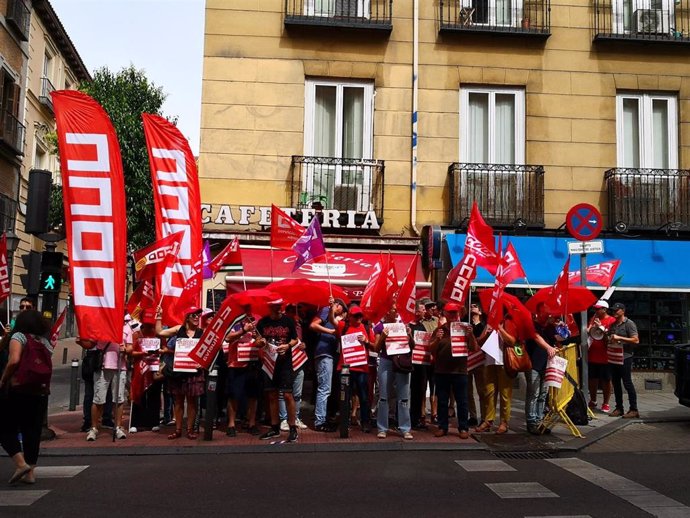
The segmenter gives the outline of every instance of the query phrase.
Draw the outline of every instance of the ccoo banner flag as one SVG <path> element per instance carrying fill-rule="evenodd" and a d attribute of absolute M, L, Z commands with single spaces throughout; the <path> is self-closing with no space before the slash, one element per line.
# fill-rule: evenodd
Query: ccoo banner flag
<path fill-rule="evenodd" d="M 123 172 L 120 150 L 115 131 L 105 110 L 92 98 L 82 92 L 62 90 L 51 93 L 57 125 L 66 229 L 74 307 L 80 336 L 85 339 L 121 342 L 125 300 L 126 246 L 126 217 Z"/>

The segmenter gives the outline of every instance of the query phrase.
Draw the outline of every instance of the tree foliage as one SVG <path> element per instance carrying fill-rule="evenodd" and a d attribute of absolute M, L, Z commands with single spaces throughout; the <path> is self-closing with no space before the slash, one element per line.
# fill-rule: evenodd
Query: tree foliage
<path fill-rule="evenodd" d="M 150 171 L 141 116 L 142 113 L 151 113 L 163 116 L 161 109 L 166 96 L 161 87 L 157 87 L 146 77 L 145 72 L 131 65 L 116 73 L 103 66 L 94 73 L 92 81 L 80 84 L 79 89 L 94 98 L 107 112 L 114 126 L 120 146 L 123 166 L 127 216 L 128 240 L 130 249 L 137 249 L 155 240 L 154 210 Z M 61 198 L 61 194 L 55 193 L 53 202 L 58 203 L 54 198 Z M 176 117 L 168 120 L 176 124 Z"/>

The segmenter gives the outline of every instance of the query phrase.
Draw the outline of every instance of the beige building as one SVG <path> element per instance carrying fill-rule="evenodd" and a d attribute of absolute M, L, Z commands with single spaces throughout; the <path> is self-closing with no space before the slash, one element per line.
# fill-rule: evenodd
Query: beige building
<path fill-rule="evenodd" d="M 415 249 L 423 226 L 425 259 L 436 259 L 435 294 L 446 272 L 461 254 L 467 220 L 474 199 L 485 218 L 525 255 L 542 251 L 527 268 L 532 286 L 552 283 L 568 255 L 563 227 L 570 207 L 583 201 L 597 207 L 603 216 L 588 218 L 603 227 L 604 259 L 620 258 L 625 279 L 619 297 L 631 303 L 631 315 L 639 321 L 642 343 L 636 368 L 665 371 L 672 366 L 669 345 L 687 340 L 689 274 L 674 272 L 673 256 L 687 250 L 690 225 L 690 0 L 605 0 L 565 2 L 558 0 L 268 0 L 250 5 L 208 0 L 206 10 L 200 168 L 205 233 L 219 240 L 237 232 L 248 246 L 258 241 L 266 245 L 267 209 L 272 203 L 294 209 L 297 219 L 308 224 L 313 208 L 321 210 L 328 246 L 352 249 Z M 590 256 L 589 264 L 603 258 Z"/>

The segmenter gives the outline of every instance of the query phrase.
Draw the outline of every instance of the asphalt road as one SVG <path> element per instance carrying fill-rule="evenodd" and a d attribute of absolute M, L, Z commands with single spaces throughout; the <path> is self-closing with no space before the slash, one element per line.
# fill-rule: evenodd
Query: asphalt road
<path fill-rule="evenodd" d="M 584 454 L 568 459 L 500 459 L 486 452 L 289 453 L 289 445 L 277 445 L 284 453 L 254 454 L 45 458 L 44 466 L 89 466 L 75 476 L 41 479 L 37 485 L 13 488 L 0 487 L 0 517 L 71 517 L 89 514 L 144 517 L 229 516 L 371 516 L 382 517 L 469 516 L 532 517 L 577 516 L 634 518 L 651 515 L 642 509 L 654 504 L 656 516 L 690 517 L 690 453 L 660 454 L 603 453 Z M 11 498 L 34 502 L 27 506 L 1 506 Z M 10 475 L 9 460 L 2 463 L 2 477 Z M 40 496 L 28 491 L 49 491 Z M 484 471 L 498 468 L 512 471 Z"/>

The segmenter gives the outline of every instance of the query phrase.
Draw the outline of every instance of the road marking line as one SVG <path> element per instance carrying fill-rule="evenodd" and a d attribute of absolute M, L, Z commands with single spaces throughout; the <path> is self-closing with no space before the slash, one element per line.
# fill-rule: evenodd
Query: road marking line
<path fill-rule="evenodd" d="M 683 504 L 633 481 L 580 459 L 573 458 L 565 459 L 544 459 L 547 461 L 565 470 L 598 486 L 612 494 L 655 516 L 665 518 L 690 516 L 690 508 Z"/>
<path fill-rule="evenodd" d="M 50 490 L 12 490 L 6 491 L 2 490 L 0 493 L 0 507 L 13 506 L 29 506 L 50 492 Z"/>
<path fill-rule="evenodd" d="M 471 472 L 495 472 L 516 471 L 515 468 L 500 460 L 456 460 L 455 462 L 466 471 Z"/>
<path fill-rule="evenodd" d="M 37 466 L 35 469 L 36 477 L 41 479 L 48 478 L 71 478 L 77 475 L 89 467 L 88 465 L 83 465 L 79 466 Z"/>
<path fill-rule="evenodd" d="M 535 482 L 523 482 L 521 483 L 485 483 L 486 486 L 502 499 L 516 499 L 539 498 L 558 498 L 560 497 L 539 483 Z"/>

